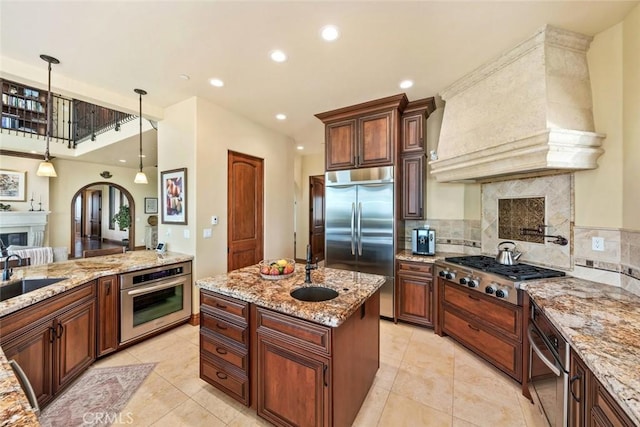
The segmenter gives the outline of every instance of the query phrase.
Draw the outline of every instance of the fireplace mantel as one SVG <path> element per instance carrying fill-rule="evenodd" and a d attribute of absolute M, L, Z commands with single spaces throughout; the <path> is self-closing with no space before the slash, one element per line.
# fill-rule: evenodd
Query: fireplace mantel
<path fill-rule="evenodd" d="M 28 232 L 28 246 L 42 246 L 44 242 L 44 233 L 47 223 L 48 211 L 4 211 L 0 213 L 0 233 L 13 233 Z"/>

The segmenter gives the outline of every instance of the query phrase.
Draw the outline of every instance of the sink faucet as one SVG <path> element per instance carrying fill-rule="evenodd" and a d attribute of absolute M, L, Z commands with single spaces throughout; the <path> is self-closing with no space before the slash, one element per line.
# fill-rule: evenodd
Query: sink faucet
<path fill-rule="evenodd" d="M 19 255 L 15 254 L 10 254 L 12 255 L 8 255 L 5 259 L 5 264 L 2 276 L 2 281 L 6 281 L 10 279 L 13 273 L 12 268 L 9 267 L 10 259 L 14 257 L 18 259 L 18 266 L 22 266 L 22 259 Z"/>
<path fill-rule="evenodd" d="M 312 283 L 311 278 L 311 271 L 318 268 L 318 259 L 316 256 L 315 265 L 312 264 L 312 257 L 311 246 L 307 244 L 307 253 L 305 271 L 305 283 L 310 284 Z"/>

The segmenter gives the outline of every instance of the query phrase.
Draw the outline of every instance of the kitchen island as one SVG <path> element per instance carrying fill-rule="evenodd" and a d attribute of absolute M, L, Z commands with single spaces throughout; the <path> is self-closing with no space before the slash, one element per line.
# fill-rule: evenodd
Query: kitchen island
<path fill-rule="evenodd" d="M 634 425 L 640 425 L 640 297 L 620 288 L 576 278 L 568 277 L 525 282 L 521 285 L 568 342 L 572 349 L 579 357 Z"/>
<path fill-rule="evenodd" d="M 325 268 L 313 271 L 311 277 L 313 285 L 304 284 L 305 267 L 298 264 L 292 277 L 276 280 L 264 280 L 259 273 L 259 267 L 255 265 L 225 274 L 197 280 L 195 285 L 201 289 L 200 350 L 200 377 L 256 411 L 262 417 L 277 425 L 349 426 L 353 422 L 372 383 L 379 365 L 379 289 L 386 279 L 382 276 Z M 307 302 L 296 300 L 289 293 L 304 286 L 319 286 L 335 290 L 339 296 L 327 301 Z"/>

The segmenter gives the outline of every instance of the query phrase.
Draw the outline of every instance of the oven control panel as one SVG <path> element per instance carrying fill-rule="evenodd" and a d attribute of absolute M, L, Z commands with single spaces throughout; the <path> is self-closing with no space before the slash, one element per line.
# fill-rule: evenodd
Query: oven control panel
<path fill-rule="evenodd" d="M 492 297 L 517 305 L 521 304 L 521 298 L 514 282 L 508 279 L 492 274 L 452 264 L 448 264 L 444 263 L 436 263 L 436 275 L 448 281 L 486 295 Z"/>

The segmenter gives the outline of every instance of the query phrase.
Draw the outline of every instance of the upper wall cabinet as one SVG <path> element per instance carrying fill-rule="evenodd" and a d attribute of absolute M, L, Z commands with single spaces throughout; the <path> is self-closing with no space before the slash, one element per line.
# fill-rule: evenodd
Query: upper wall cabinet
<path fill-rule="evenodd" d="M 396 144 L 400 136 L 399 117 L 408 102 L 405 93 L 315 115 L 325 123 L 325 167 L 327 171 L 350 169 L 362 167 L 393 166 L 395 161 Z"/>

